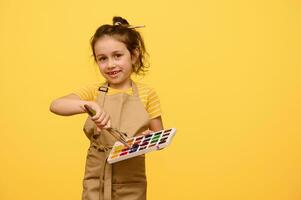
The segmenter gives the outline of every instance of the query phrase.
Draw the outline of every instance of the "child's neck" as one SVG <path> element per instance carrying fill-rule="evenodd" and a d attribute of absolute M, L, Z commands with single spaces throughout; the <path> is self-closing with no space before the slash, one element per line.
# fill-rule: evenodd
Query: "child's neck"
<path fill-rule="evenodd" d="M 129 80 L 123 83 L 119 84 L 115 84 L 109 83 L 109 87 L 117 90 L 126 90 L 132 87 L 132 81 L 130 78 Z"/>

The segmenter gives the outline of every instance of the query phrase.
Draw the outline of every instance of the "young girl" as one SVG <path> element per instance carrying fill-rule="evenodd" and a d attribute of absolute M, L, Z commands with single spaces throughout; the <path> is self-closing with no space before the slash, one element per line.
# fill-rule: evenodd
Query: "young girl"
<path fill-rule="evenodd" d="M 109 128 L 113 128 L 126 133 L 129 138 L 141 134 L 146 134 L 152 131 L 157 131 L 163 129 L 159 100 L 154 90 L 141 83 L 135 83 L 131 78 L 131 73 L 142 74 L 145 70 L 145 56 L 146 52 L 143 40 L 140 34 L 135 28 L 139 28 L 139 26 L 130 26 L 126 19 L 119 17 L 113 17 L 113 25 L 106 24 L 99 27 L 91 39 L 91 48 L 96 62 L 102 75 L 106 81 L 101 84 L 97 84 L 80 89 L 68 95 L 55 100 L 51 104 L 50 109 L 53 113 L 66 116 L 88 112 L 83 105 L 87 105 L 97 113 L 92 117 L 88 117 L 84 126 L 84 131 L 90 141 L 90 145 L 87 156 L 83 186 L 82 200 L 107 200 L 111 199 L 126 200 L 142 200 L 146 199 L 146 190 L 145 159 L 144 155 L 125 160 L 111 165 L 106 162 L 109 152 L 116 140 L 112 135 L 108 133 Z"/>

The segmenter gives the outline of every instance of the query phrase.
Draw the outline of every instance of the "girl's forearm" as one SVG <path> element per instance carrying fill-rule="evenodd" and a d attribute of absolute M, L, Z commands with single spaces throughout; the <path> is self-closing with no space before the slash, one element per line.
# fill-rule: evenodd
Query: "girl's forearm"
<path fill-rule="evenodd" d="M 50 106 L 50 111 L 56 114 L 64 116 L 68 116 L 76 114 L 84 113 L 85 111 L 84 105 L 86 104 L 90 105 L 88 104 L 91 102 L 78 99 L 74 99 L 62 98 L 53 101 Z"/>

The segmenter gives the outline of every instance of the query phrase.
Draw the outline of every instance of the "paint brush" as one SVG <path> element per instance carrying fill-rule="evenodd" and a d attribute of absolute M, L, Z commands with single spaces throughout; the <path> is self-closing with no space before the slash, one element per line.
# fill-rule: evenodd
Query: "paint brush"
<path fill-rule="evenodd" d="M 116 139 L 125 145 L 125 146 L 130 147 L 129 145 L 126 141 L 126 140 L 122 134 L 126 135 L 127 134 L 123 133 L 120 131 L 114 128 L 108 127 L 110 128 L 103 128 L 105 129 Z M 86 104 L 85 103 L 84 107 L 89 115 L 89 116 L 93 117 L 96 113 L 91 107 Z M 114 132 L 118 134 L 118 136 L 112 133 Z"/>

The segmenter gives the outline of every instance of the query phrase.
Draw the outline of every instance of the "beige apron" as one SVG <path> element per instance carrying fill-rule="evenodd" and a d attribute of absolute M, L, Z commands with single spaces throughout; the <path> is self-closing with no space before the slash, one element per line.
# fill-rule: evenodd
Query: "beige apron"
<path fill-rule="evenodd" d="M 146 200 L 146 186 L 145 163 L 145 159 L 144 155 L 122 161 L 112 164 L 107 163 L 107 159 L 110 151 L 116 139 L 105 130 L 102 130 L 101 133 L 97 133 L 95 124 L 92 120 L 88 118 L 84 126 L 84 131 L 90 140 L 90 148 L 89 146 L 86 162 L 85 173 L 83 183 L 83 189 L 82 200 L 89 200 Z M 106 83 L 101 87 L 99 89 L 100 93 L 96 100 L 99 104 L 111 118 L 111 126 L 123 132 L 127 133 L 128 137 L 132 137 L 142 132 L 148 128 L 149 122 L 149 116 L 138 96 L 138 90 L 136 85 L 132 81 L 133 96 L 124 93 L 120 93 L 112 95 L 106 95 L 108 88 Z"/>

